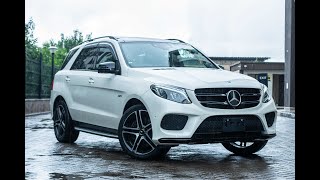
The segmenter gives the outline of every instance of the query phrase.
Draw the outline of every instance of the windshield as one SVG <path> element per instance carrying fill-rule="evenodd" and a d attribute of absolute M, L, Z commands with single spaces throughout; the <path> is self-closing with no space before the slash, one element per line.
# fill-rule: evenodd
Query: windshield
<path fill-rule="evenodd" d="M 181 67 L 204 68 L 213 68 L 217 69 L 217 66 L 213 64 L 210 60 L 190 45 L 181 43 L 159 42 L 122 42 L 120 44 L 126 63 L 131 67 Z"/>

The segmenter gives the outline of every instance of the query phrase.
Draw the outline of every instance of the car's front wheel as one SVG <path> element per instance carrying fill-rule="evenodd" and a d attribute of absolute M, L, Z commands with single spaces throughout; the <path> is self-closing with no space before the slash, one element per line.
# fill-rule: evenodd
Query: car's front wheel
<path fill-rule="evenodd" d="M 228 150 L 232 152 L 237 155 L 241 155 L 243 156 L 252 154 L 259 151 L 260 150 L 266 145 L 268 141 L 266 139 L 265 141 L 261 141 L 247 142 L 239 142 L 222 143 L 223 146 Z"/>
<path fill-rule="evenodd" d="M 152 126 L 149 115 L 146 109 L 143 105 L 134 105 L 125 111 L 120 121 L 118 130 L 118 134 L 120 143 L 123 150 L 133 158 L 142 159 L 152 159 L 162 157 L 170 150 L 170 146 L 157 146 L 152 140 Z"/>
<path fill-rule="evenodd" d="M 63 99 L 59 99 L 55 104 L 53 111 L 54 133 L 55 132 L 56 139 L 60 142 L 68 143 L 72 143 L 76 141 L 79 135 L 79 131 L 74 129 L 74 127 L 72 119 L 69 113 L 69 111 L 67 105 Z"/>

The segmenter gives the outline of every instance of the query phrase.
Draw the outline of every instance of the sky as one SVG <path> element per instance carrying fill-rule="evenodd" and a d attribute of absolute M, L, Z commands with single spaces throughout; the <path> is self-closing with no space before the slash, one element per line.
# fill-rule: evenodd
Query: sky
<path fill-rule="evenodd" d="M 27 23 L 31 17 L 35 24 L 34 36 L 38 39 L 38 45 L 41 46 L 43 42 L 53 39 L 57 42 L 60 38 L 61 32 L 66 36 L 71 36 L 76 28 L 85 35 L 91 33 L 93 38 L 106 35 L 140 37 L 160 38 L 164 39 L 169 38 L 173 38 L 180 39 L 193 45 L 198 48 L 208 56 L 271 57 L 270 61 L 284 61 L 285 13 L 285 0 L 89 0 L 57 0 L 53 1 L 43 0 L 25 0 L 25 22 Z"/>

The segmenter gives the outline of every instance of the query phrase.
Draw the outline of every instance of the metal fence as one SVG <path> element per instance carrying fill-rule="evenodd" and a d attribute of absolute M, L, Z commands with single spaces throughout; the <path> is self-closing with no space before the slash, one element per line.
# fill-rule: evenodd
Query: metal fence
<path fill-rule="evenodd" d="M 25 99 L 37 98 L 41 99 L 42 98 L 49 98 L 50 96 L 52 82 L 51 80 L 52 66 L 44 64 L 43 63 L 42 55 L 40 54 L 38 58 L 36 59 L 31 59 L 26 56 L 25 71 Z M 54 74 L 61 68 L 56 66 L 54 68 Z"/>

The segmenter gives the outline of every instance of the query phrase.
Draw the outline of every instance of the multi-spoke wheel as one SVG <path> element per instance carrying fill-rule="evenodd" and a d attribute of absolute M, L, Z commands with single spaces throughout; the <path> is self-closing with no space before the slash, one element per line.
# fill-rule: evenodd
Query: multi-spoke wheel
<path fill-rule="evenodd" d="M 53 110 L 53 114 L 54 130 L 56 138 L 59 142 L 63 142 L 72 143 L 77 140 L 77 139 L 79 135 L 79 131 L 75 130 L 73 124 L 71 117 L 69 113 L 68 108 L 64 100 L 61 99 L 56 102 Z"/>
<path fill-rule="evenodd" d="M 143 105 L 134 105 L 125 112 L 119 124 L 119 140 L 123 150 L 131 156 L 135 158 L 144 159 L 148 159 L 153 158 L 160 157 L 166 154 L 170 149 L 170 147 L 156 146 L 152 140 L 152 125 L 147 111 Z"/>
<path fill-rule="evenodd" d="M 267 143 L 268 142 L 266 139 L 265 141 L 261 141 L 247 142 L 240 141 L 227 143 L 222 143 L 223 146 L 228 150 L 234 153 L 234 154 L 241 155 L 248 155 L 257 152 L 263 148 Z"/>

